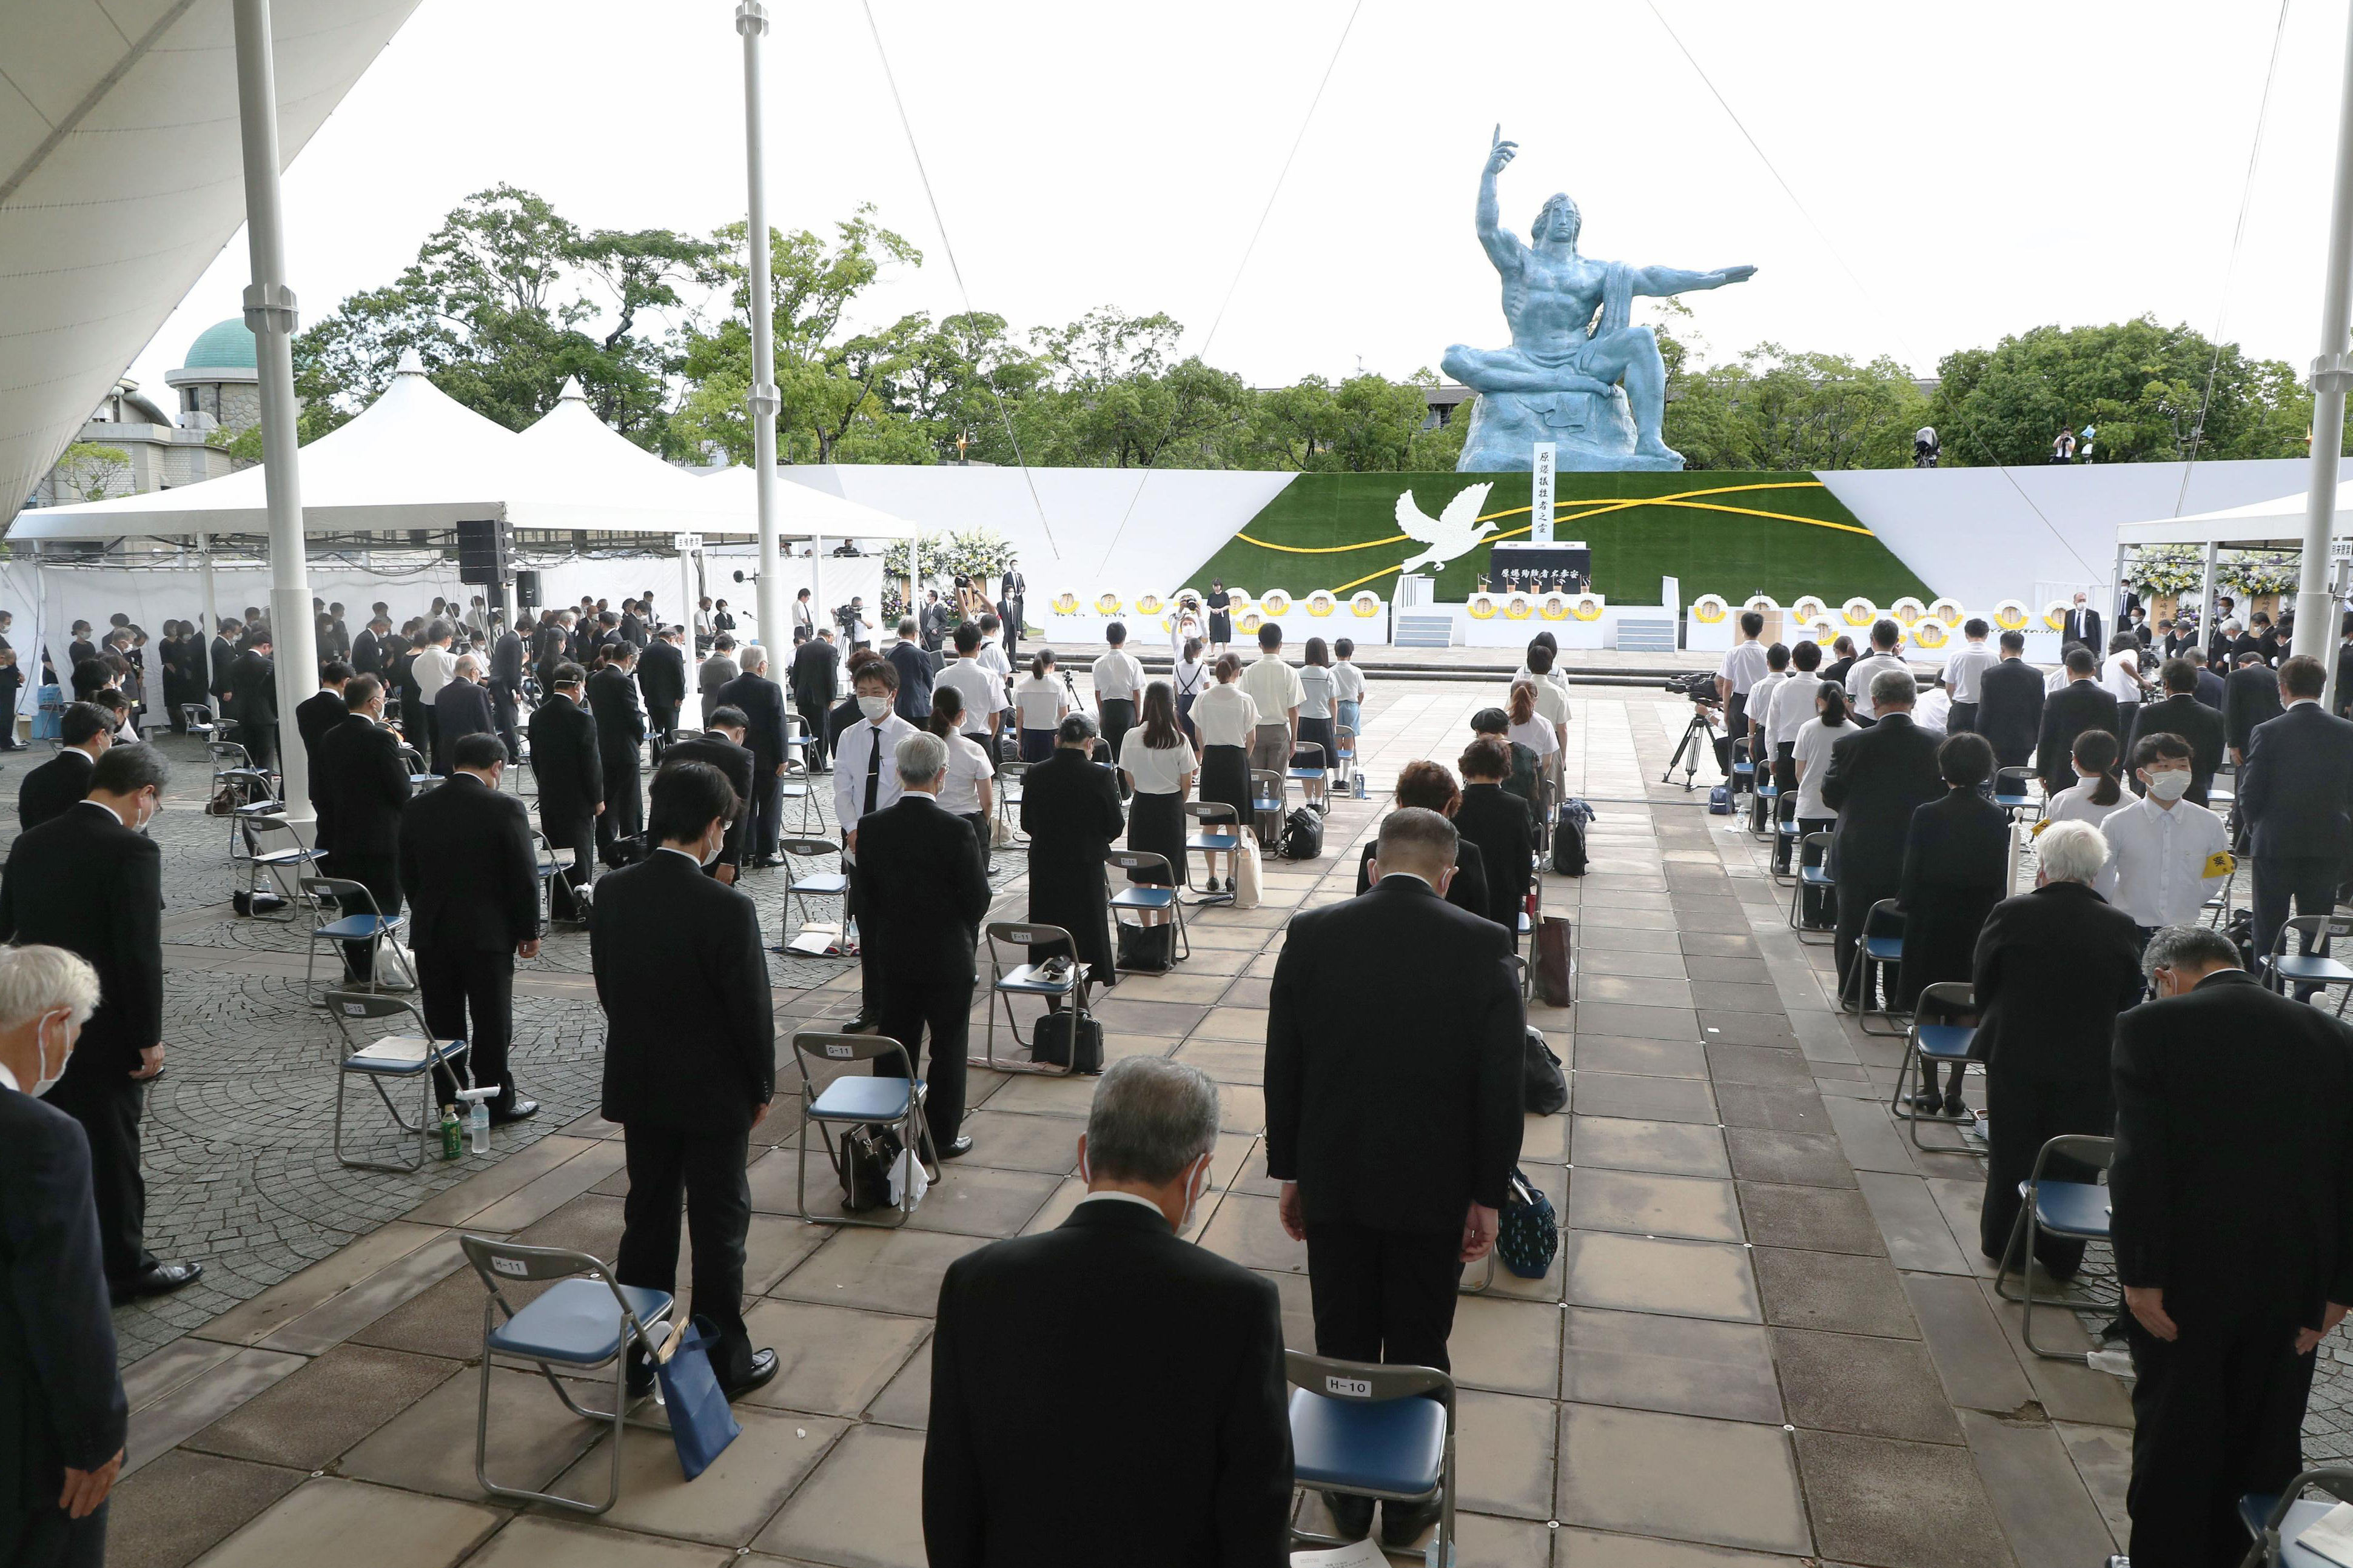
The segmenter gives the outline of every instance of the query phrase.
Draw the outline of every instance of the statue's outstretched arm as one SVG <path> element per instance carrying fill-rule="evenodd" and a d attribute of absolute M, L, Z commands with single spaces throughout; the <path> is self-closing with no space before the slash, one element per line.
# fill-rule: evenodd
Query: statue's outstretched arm
<path fill-rule="evenodd" d="M 1634 294 L 1647 296 L 1672 296 L 1683 292 L 1715 289 L 1746 280 L 1757 269 L 1753 265 L 1742 265 L 1704 271 L 1700 271 L 1662 267 L 1636 268 L 1631 272 L 1631 290 Z"/>
<path fill-rule="evenodd" d="M 1518 237 L 1501 226 L 1496 184 L 1497 174 L 1516 154 L 1516 143 L 1502 140 L 1498 124 L 1479 185 L 1475 224 L 1481 244 L 1498 270 L 1509 277 L 1520 268 L 1523 246 Z"/>

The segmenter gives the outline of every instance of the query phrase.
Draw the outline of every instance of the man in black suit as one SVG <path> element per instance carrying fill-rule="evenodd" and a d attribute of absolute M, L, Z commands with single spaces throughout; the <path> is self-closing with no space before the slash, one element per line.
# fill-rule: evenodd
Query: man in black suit
<path fill-rule="evenodd" d="M 948 619 L 947 606 L 941 601 L 937 589 L 927 589 L 922 614 L 921 638 L 923 648 L 929 652 L 940 652 L 946 637 Z"/>
<path fill-rule="evenodd" d="M 238 653 L 237 638 L 242 630 L 242 624 L 231 618 L 223 617 L 208 647 L 209 676 L 207 688 L 217 719 L 234 719 L 232 671 Z"/>
<path fill-rule="evenodd" d="M 72 1117 L 41 1100 L 67 1069 L 80 1032 L 100 1000 L 100 978 L 89 963 L 58 947 L 0 949 L 0 1563 L 95 1568 L 104 1561 L 105 1503 L 123 1463 L 128 1406 L 119 1371 L 94 1203 L 91 1161 L 85 1135 Z"/>
<path fill-rule="evenodd" d="M 955 1158 L 971 1150 L 972 1138 L 959 1132 L 965 1098 L 966 1037 L 976 978 L 974 956 L 977 928 L 992 898 L 977 839 L 965 820 L 941 808 L 936 798 L 947 774 L 948 743 L 927 731 L 899 740 L 892 759 L 903 793 L 896 802 L 857 821 L 858 916 L 862 945 L 881 990 L 878 1032 L 902 1044 L 914 1063 L 927 1028 L 930 1039 L 929 1066 L 918 1074 L 930 1086 L 925 1115 L 937 1158 Z M 878 1073 L 896 1064 L 876 1063 Z"/>
<path fill-rule="evenodd" d="M 2167 927 L 2153 938 L 2145 957 L 2158 999 L 2124 1015 L 2115 1033 L 2116 1145 L 2108 1180 L 2112 1234 L 2135 1371 L 2133 1468 L 2126 1497 L 2134 1568 L 2233 1563 L 2249 1546 L 2236 1510 L 2242 1494 L 2276 1495 L 2302 1468 L 2299 1438 L 2319 1342 L 2353 1303 L 2353 1033 L 2325 1013 L 2266 992 L 2242 970 L 2228 937 L 2205 927 Z"/>
<path fill-rule="evenodd" d="M 488 1105 L 493 1125 L 525 1120 L 538 1111 L 538 1103 L 518 1095 L 507 1059 L 512 1033 L 514 959 L 536 957 L 540 950 L 536 855 L 527 811 L 520 798 L 501 793 L 506 753 L 496 735 L 478 733 L 460 737 L 453 745 L 454 768 L 447 783 L 415 796 L 404 809 L 399 837 L 400 880 L 411 910 L 410 935 L 427 1026 L 436 1038 L 468 1040 L 467 1067 L 474 1088 L 500 1087 L 501 1093 Z M 439 1075 L 445 1100 L 456 1085 L 445 1071 Z"/>
<path fill-rule="evenodd" d="M 1999 661 L 1980 677 L 1980 697 L 1975 727 L 1994 747 L 1998 769 L 2030 766 L 2040 732 L 2044 695 L 2042 673 L 2023 660 L 2024 634 L 2013 630 L 2001 633 Z"/>
<path fill-rule="evenodd" d="M 2225 755 L 2225 731 L 2222 715 L 2195 699 L 2200 667 L 2191 659 L 2179 658 L 2168 659 L 2160 670 L 2160 680 L 2166 695 L 2160 701 L 2140 705 L 2124 752 L 2128 756 L 2142 737 L 2162 733 L 2175 733 L 2189 744 L 2192 752 L 2192 782 L 2186 798 L 2200 805 L 2208 805 L 2211 784 Z"/>
<path fill-rule="evenodd" d="M 828 718 L 831 707 L 840 697 L 840 667 L 832 627 L 828 626 L 800 644 L 794 651 L 788 673 L 795 704 L 811 740 L 807 758 L 811 773 L 828 772 L 831 737 Z"/>
<path fill-rule="evenodd" d="M 482 680 L 483 666 L 479 657 L 470 653 L 458 658 L 453 676 L 433 698 L 433 772 L 445 779 L 454 768 L 455 742 L 468 734 L 498 734 L 498 722 L 494 700 Z"/>
<path fill-rule="evenodd" d="M 1905 851 L 1914 810 L 1947 792 L 1936 757 L 1939 738 L 1913 721 L 1917 684 L 1906 670 L 1883 670 L 1873 679 L 1871 694 L 1880 715 L 1873 725 L 1840 739 L 1833 747 L 1821 789 L 1823 802 L 1840 814 L 1831 855 L 1837 888 L 1836 963 L 1843 997 L 1872 904 L 1899 894 Z"/>
<path fill-rule="evenodd" d="M 2319 700 L 2326 684 L 2326 669 L 2316 658 L 2300 655 L 2285 661 L 2277 673 L 2277 692 L 2286 710 L 2254 729 L 2238 780 L 2237 805 L 2241 826 L 2253 855 L 2254 942 L 2259 960 L 2266 963 L 2289 914 L 2291 899 L 2299 916 L 2332 914 L 2348 854 L 2353 854 L 2353 723 L 2324 712 Z M 2301 942 L 2302 952 L 2316 951 L 2308 935 Z M 2318 987 L 2298 986 L 2299 1001 Z"/>
<path fill-rule="evenodd" d="M 63 814 L 88 795 L 95 763 L 112 744 L 113 719 L 104 708 L 87 702 L 70 703 L 60 716 L 60 748 L 57 755 L 29 771 L 21 781 L 17 804 L 20 829 L 29 829 Z"/>
<path fill-rule="evenodd" d="M 391 622 L 379 615 L 371 620 L 353 639 L 350 662 L 355 674 L 381 675 L 386 667 L 389 657 L 388 640 L 391 634 Z"/>
<path fill-rule="evenodd" d="M 148 745 L 113 747 L 97 762 L 88 798 L 59 817 L 20 835 L 11 846 L 0 881 L 0 942 L 54 946 L 77 953 L 98 971 L 102 995 L 66 1074 L 48 1096 L 49 1103 L 80 1121 L 89 1140 L 102 1256 L 111 1289 L 117 1302 L 177 1289 L 201 1276 L 201 1263 L 160 1263 L 143 1245 L 145 1190 L 140 1169 L 140 1131 L 146 1086 L 164 1065 L 161 849 L 141 831 L 154 816 L 170 773 L 164 758 Z"/>
<path fill-rule="evenodd" d="M 2034 761 L 2037 776 L 2042 780 L 2046 796 L 2073 786 L 2079 780 L 2072 766 L 2073 747 L 2078 735 L 2095 729 L 2119 735 L 2119 704 L 2115 695 L 2102 689 L 2095 679 L 2099 663 L 2088 647 L 2071 648 L 2064 658 L 2069 685 L 2045 699 Z"/>
<path fill-rule="evenodd" d="M 2062 632 L 2063 644 L 2079 643 L 2088 649 L 2099 649 L 2105 646 L 2102 635 L 2102 617 L 2097 612 L 2088 607 L 2087 595 L 2079 589 L 2073 595 L 2071 608 L 2065 613 Z"/>
<path fill-rule="evenodd" d="M 606 807 L 596 721 L 582 704 L 584 675 L 580 666 L 566 659 L 554 666 L 547 691 L 530 721 L 531 762 L 537 790 L 542 828 L 553 847 L 571 851 L 572 861 L 551 889 L 552 915 L 558 920 L 585 920 L 586 900 L 575 895 L 591 881 L 596 841 L 595 825 Z"/>
<path fill-rule="evenodd" d="M 299 704 L 295 711 L 298 731 L 303 742 L 305 754 L 315 770 L 319 746 L 326 731 L 341 724 L 348 711 L 343 690 L 354 672 L 349 664 L 330 658 L 322 667 L 321 689 Z M 309 797 L 314 804 L 318 795 L 314 773 L 307 782 Z"/>
<path fill-rule="evenodd" d="M 1117 1061 L 1099 1082 L 1079 1153 L 1089 1193 L 1055 1230 L 982 1247 L 949 1266 L 939 1293 L 923 1469 L 923 1534 L 932 1568 L 1103 1561 L 1103 1542 L 1118 1540 L 1121 1568 L 1279 1568 L 1288 1561 L 1292 1468 L 1279 1300 L 1271 1279 L 1179 1239 L 1207 1190 L 1219 1116 L 1216 1086 L 1196 1068 L 1149 1055 Z M 1067 1445 L 1072 1433 L 1119 1431 L 1124 1459 L 1077 1489 L 1039 1488 L 1032 1456 Z M 1033 1332 L 1045 1321 L 1061 1325 L 1049 1341 Z"/>
<path fill-rule="evenodd" d="M 770 986 L 755 907 L 748 897 L 702 874 L 701 867 L 720 851 L 735 803 L 732 788 L 718 770 L 691 761 L 662 769 L 653 779 L 649 855 L 605 877 L 590 914 L 591 966 L 607 1024 L 601 1111 L 624 1128 L 628 1186 L 615 1276 L 625 1285 L 674 1291 L 682 1188 L 692 1247 L 693 1311 L 719 1329 L 710 1361 L 730 1399 L 770 1382 L 778 1364 L 773 1349 L 752 1350 L 742 1310 L 743 1269 L 751 1205 L 745 1165 L 749 1133 L 768 1113 L 775 1089 L 775 1043 Z M 650 1387 L 653 1369 L 635 1352 L 628 1377 L 636 1391 Z"/>
<path fill-rule="evenodd" d="M 1279 1212 L 1285 1233 L 1307 1247 L 1317 1353 L 1337 1359 L 1446 1368 L 1461 1268 L 1490 1252 L 1521 1144 L 1525 1017 L 1507 932 L 1443 900 L 1458 857 L 1454 826 L 1435 811 L 1403 807 L 1384 819 L 1371 892 L 1294 916 L 1272 979 L 1264 1074 L 1268 1175 L 1282 1183 Z M 1410 1543 L 1435 1518 L 1435 1509 L 1387 1506 L 1382 1529 L 1388 1545 Z M 1330 1498 L 1342 1535 L 1361 1539 L 1371 1522 L 1368 1500 Z"/>
<path fill-rule="evenodd" d="M 647 735 L 647 724 L 632 677 L 638 657 L 634 646 L 617 640 L 609 645 L 607 663 L 588 679 L 586 692 L 589 709 L 596 721 L 606 810 L 596 817 L 596 838 L 600 849 L 617 838 L 638 837 L 644 827 L 643 798 L 639 782 L 640 747 Z"/>
<path fill-rule="evenodd" d="M 902 617 L 897 627 L 897 638 L 885 655 L 900 675 L 893 706 L 900 716 L 919 726 L 930 714 L 934 671 L 930 656 L 924 652 L 917 640 L 917 624 L 912 617 Z"/>
<path fill-rule="evenodd" d="M 488 679 L 498 735 L 506 747 L 510 763 L 520 758 L 520 706 L 522 699 L 525 653 L 522 638 L 512 626 L 502 627 L 493 641 L 491 651 Z"/>
<path fill-rule="evenodd" d="M 278 712 L 270 633 L 265 626 L 249 634 L 248 646 L 237 655 L 229 671 L 237 743 L 243 746 L 256 767 L 269 772 L 276 767 Z"/>
<path fill-rule="evenodd" d="M 1026 598 L 1026 580 L 1012 559 L 1008 556 L 1006 571 L 1001 580 L 1001 592 L 997 608 L 1003 628 L 1004 652 L 1008 663 L 1018 666 L 1018 644 L 1025 627 Z"/>
<path fill-rule="evenodd" d="M 664 750 L 664 762 L 692 761 L 715 766 L 728 780 L 743 805 L 731 825 L 725 847 L 708 870 L 721 881 L 732 884 L 739 881 L 750 825 L 749 802 L 754 785 L 756 760 L 744 742 L 747 731 L 746 716 L 738 709 L 720 705 L 710 714 L 703 735 L 673 742 Z"/>
<path fill-rule="evenodd" d="M 718 689 L 718 704 L 739 710 L 746 718 L 746 743 L 754 755 L 754 792 L 749 804 L 752 818 L 746 863 L 759 867 L 781 864 L 777 849 L 781 833 L 781 790 L 787 760 L 783 689 L 768 678 L 768 654 L 756 643 L 742 649 L 742 674 Z"/>
<path fill-rule="evenodd" d="M 644 646 L 638 672 L 638 684 L 648 712 L 652 763 L 658 767 L 679 724 L 680 710 L 689 686 L 681 628 L 664 626 Z"/>
<path fill-rule="evenodd" d="M 323 734 L 313 765 L 318 847 L 327 876 L 364 885 L 380 916 L 398 914 L 403 894 L 399 872 L 399 827 L 412 788 L 408 766 L 399 753 L 399 737 L 384 725 L 385 690 L 375 677 L 354 676 L 345 686 L 346 717 L 342 724 Z M 372 981 L 370 943 L 354 941 L 344 944 L 346 978 L 361 982 Z"/>
<path fill-rule="evenodd" d="M 2226 680 L 2222 710 L 2228 748 L 2234 764 L 2242 764 L 2252 746 L 2254 729 L 2283 713 L 2276 675 L 2253 649 L 2237 657 L 2236 665 Z"/>

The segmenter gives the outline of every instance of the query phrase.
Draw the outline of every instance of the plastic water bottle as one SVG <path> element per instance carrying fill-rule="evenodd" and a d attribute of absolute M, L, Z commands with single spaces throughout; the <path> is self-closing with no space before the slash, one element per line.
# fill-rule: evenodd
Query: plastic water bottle
<path fill-rule="evenodd" d="M 441 1145 L 441 1158 L 445 1161 L 455 1161 L 460 1158 L 464 1151 L 460 1125 L 454 1105 L 445 1105 L 443 1117 L 439 1124 Z"/>
<path fill-rule="evenodd" d="M 1353 795 L 1356 799 L 1363 800 L 1367 798 L 1367 786 L 1365 775 L 1359 771 L 1353 773 Z"/>
<path fill-rule="evenodd" d="M 470 1135 L 471 1152 L 478 1154 L 489 1153 L 490 1119 L 487 1105 L 488 1100 L 501 1092 L 497 1086 L 459 1090 L 457 1098 L 468 1103 L 466 1124 Z"/>

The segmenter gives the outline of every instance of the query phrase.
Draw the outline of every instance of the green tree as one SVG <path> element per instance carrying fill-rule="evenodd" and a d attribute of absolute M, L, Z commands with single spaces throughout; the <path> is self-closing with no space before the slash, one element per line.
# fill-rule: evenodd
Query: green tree
<path fill-rule="evenodd" d="M 1263 390 L 1256 395 L 1246 439 L 1249 466 L 1314 471 L 1450 471 L 1460 453 L 1464 426 L 1458 423 L 1435 424 L 1429 414 L 1428 392 L 1437 384 L 1435 374 L 1424 368 L 1401 384 L 1364 373 L 1334 385 L 1314 374 L 1291 386 Z"/>
<path fill-rule="evenodd" d="M 60 480 L 71 488 L 81 501 L 93 501 L 131 493 L 132 486 L 129 452 L 116 446 L 77 440 L 69 445 L 57 465 Z"/>
<path fill-rule="evenodd" d="M 1921 422 L 1926 403 L 1905 369 L 1886 356 L 1864 363 L 1829 353 L 1794 353 L 1768 342 L 1749 350 L 1737 363 L 1682 376 L 1668 408 L 1664 433 L 1694 468 L 1792 471 L 1899 466 L 1909 461 L 1912 435 Z"/>
<path fill-rule="evenodd" d="M 1018 419 L 1029 462 L 1086 467 L 1211 468 L 1235 467 L 1253 398 L 1240 376 L 1208 365 L 1198 355 L 1175 358 L 1183 326 L 1164 313 L 1135 317 L 1104 306 L 1060 329 L 1035 329 L 1030 337 L 1045 377 Z"/>

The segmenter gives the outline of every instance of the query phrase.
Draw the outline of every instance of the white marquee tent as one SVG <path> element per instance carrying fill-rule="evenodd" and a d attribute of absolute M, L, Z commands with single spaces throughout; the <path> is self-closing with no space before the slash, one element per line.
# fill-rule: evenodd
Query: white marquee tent
<path fill-rule="evenodd" d="M 2117 531 L 2117 544 L 2124 548 L 2181 544 L 2246 548 L 2269 543 L 2300 546 L 2304 532 L 2309 492 L 2301 489 L 2291 493 L 2251 504 L 2181 517 L 2165 518 L 2123 525 Z M 2331 532 L 2336 539 L 2353 535 L 2353 489 L 2342 489 Z"/>

